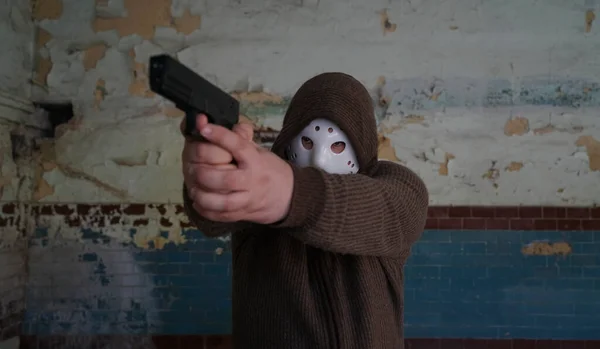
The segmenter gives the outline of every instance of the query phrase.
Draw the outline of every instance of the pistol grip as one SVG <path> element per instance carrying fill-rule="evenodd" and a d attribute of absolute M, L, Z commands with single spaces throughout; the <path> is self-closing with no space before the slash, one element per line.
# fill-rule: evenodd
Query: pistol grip
<path fill-rule="evenodd" d="M 192 111 L 186 111 L 185 116 L 185 127 L 184 132 L 186 137 L 193 141 L 204 141 L 204 138 L 198 131 L 196 124 L 197 113 Z"/>

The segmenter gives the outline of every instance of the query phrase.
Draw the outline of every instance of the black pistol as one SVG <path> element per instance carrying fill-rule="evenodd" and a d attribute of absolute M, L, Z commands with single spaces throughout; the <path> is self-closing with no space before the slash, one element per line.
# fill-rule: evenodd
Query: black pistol
<path fill-rule="evenodd" d="M 210 123 L 222 126 L 231 130 L 239 119 L 239 102 L 228 94 L 173 58 L 165 54 L 150 56 L 149 69 L 149 84 L 152 91 L 172 101 L 177 108 L 185 112 L 185 136 L 200 142 L 203 138 L 198 132 L 196 126 L 196 116 L 201 113 L 206 115 Z"/>

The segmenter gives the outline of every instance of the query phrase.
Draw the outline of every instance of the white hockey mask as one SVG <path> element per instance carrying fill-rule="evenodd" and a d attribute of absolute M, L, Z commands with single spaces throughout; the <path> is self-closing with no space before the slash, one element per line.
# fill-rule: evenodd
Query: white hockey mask
<path fill-rule="evenodd" d="M 310 166 L 319 168 L 331 174 L 350 174 L 357 173 L 359 169 L 356 153 L 346 134 L 334 123 L 326 119 L 315 119 L 296 136 L 291 142 L 287 149 L 287 155 L 289 160 L 294 164 L 301 167 L 306 167 Z"/>

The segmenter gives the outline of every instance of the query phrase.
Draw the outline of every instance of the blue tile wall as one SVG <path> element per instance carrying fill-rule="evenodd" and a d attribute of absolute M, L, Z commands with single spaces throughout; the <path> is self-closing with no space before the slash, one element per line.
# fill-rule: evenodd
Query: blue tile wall
<path fill-rule="evenodd" d="M 415 245 L 405 269 L 405 320 L 407 337 L 477 338 L 600 339 L 600 236 L 600 232 L 486 231 L 426 231 L 419 243 Z M 556 255 L 542 256 L 524 255 L 520 250 L 526 245 L 535 242 L 568 242 L 573 251 L 565 256 Z"/>
<path fill-rule="evenodd" d="M 472 338 L 519 338 L 600 339 L 600 232 L 445 231 L 426 231 L 414 248 L 405 269 L 405 320 L 407 337 Z M 75 242 L 49 242 L 46 230 L 39 230 L 31 243 L 30 270 L 25 334 L 75 333 L 80 334 L 128 333 L 179 334 L 225 334 L 231 332 L 231 256 L 226 241 L 205 238 L 196 230 L 187 230 L 188 243 L 178 246 L 170 244 L 159 250 L 142 250 L 126 244 L 116 244 L 106 237 L 90 231 L 83 232 L 87 240 Z M 532 256 L 521 253 L 522 246 L 535 241 L 568 242 L 573 251 L 565 256 Z M 55 275 L 48 276 L 48 271 L 63 270 Z M 219 248 L 225 249 L 221 255 L 214 252 Z M 53 263 L 59 268 L 47 268 Z"/>

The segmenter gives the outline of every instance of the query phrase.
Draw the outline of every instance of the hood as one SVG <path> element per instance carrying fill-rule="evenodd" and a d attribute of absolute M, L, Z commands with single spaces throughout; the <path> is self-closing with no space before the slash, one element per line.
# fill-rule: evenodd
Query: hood
<path fill-rule="evenodd" d="M 372 99 L 365 87 L 357 80 L 351 76 L 343 73 L 332 72 L 318 75 L 305 82 L 299 89 L 292 99 L 285 115 L 281 130 L 271 149 L 277 155 L 285 159 L 285 150 L 289 143 L 309 124 L 314 120 L 320 118 L 328 119 L 338 125 L 350 140 L 357 154 L 360 169 L 358 173 L 370 174 L 376 166 L 378 152 L 377 129 Z"/>

